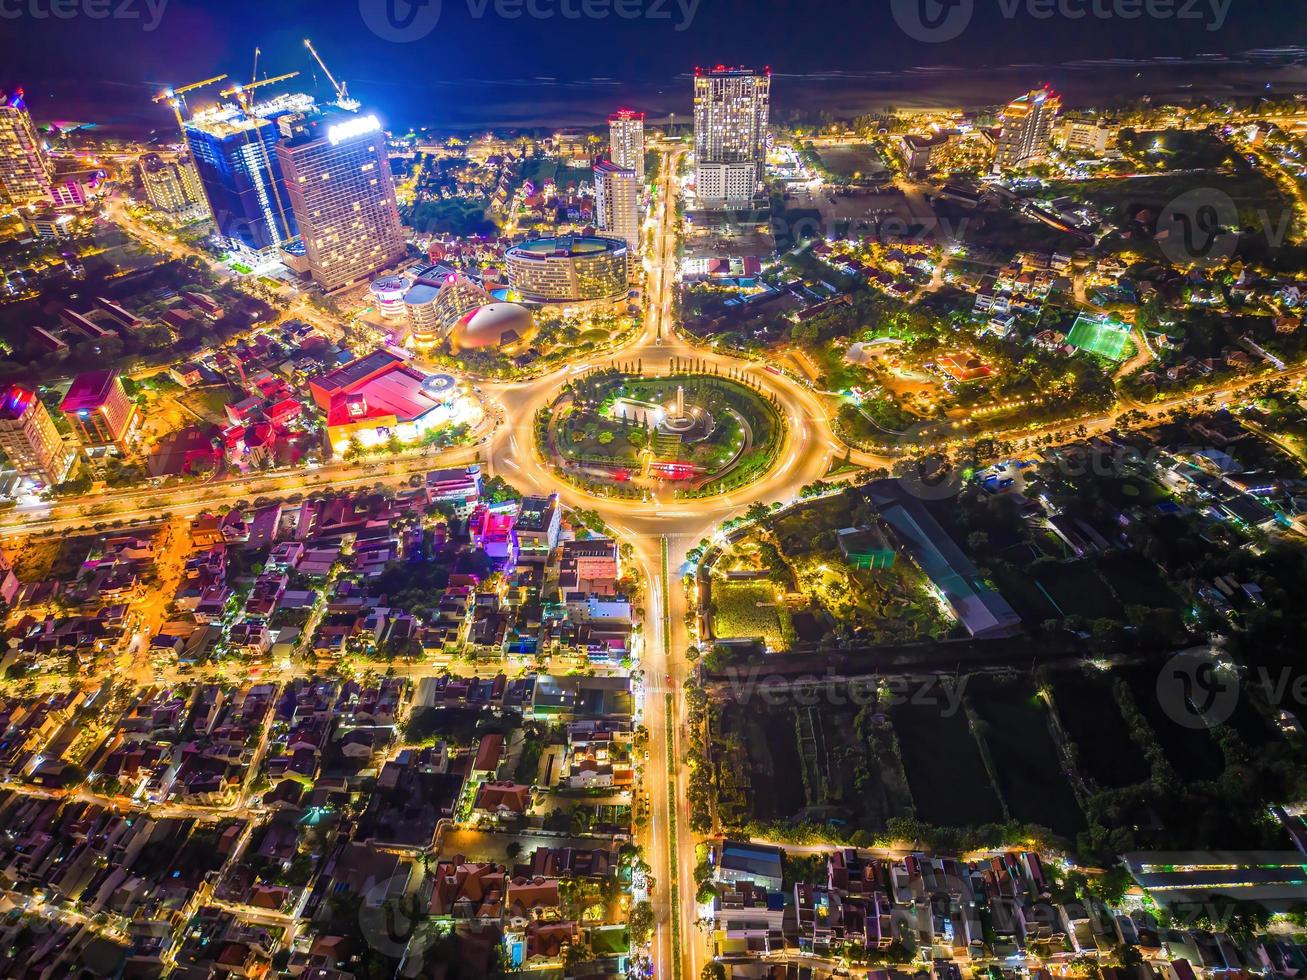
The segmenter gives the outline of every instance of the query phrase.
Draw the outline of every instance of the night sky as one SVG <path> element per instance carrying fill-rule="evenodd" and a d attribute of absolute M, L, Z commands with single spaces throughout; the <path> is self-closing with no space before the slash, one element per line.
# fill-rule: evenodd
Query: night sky
<path fill-rule="evenodd" d="M 430 0 L 414 13 L 406 0 L 228 0 L 221 2 L 146 0 L 56 0 L 81 13 L 64 21 L 45 15 L 52 0 L 0 0 L 0 85 L 25 85 L 36 116 L 128 125 L 169 120 L 148 104 L 156 89 L 222 72 L 248 79 L 254 45 L 262 47 L 261 74 L 303 69 L 297 87 L 312 88 L 311 64 L 300 40 L 311 36 L 334 72 L 348 80 L 353 94 L 381 112 L 391 126 L 527 125 L 594 121 L 618 103 L 656 111 L 689 109 L 688 71 L 696 64 L 735 63 L 772 66 L 777 73 L 774 101 L 779 115 L 829 100 L 835 110 L 858 108 L 856 92 L 907 102 L 933 86 L 946 97 L 979 98 L 1020 90 L 1047 79 L 1063 89 L 1072 103 L 1123 94 L 1115 79 L 1146 72 L 1139 83 L 1245 92 L 1272 79 L 1280 92 L 1307 89 L 1307 69 L 1275 73 L 1242 60 L 1224 68 L 1158 67 L 1158 57 L 1183 57 L 1307 43 L 1307 2 L 1293 0 L 976 0 L 970 19 L 953 40 L 926 44 L 907 35 L 893 15 L 911 18 L 921 3 L 934 15 L 940 0 L 617 0 L 649 15 L 625 20 L 613 13 L 612 0 L 589 0 L 608 16 L 568 18 L 560 14 L 562 3 L 581 9 L 582 0 L 533 0 L 555 16 L 503 18 L 526 0 Z M 1059 2 L 1077 9 L 1138 7 L 1155 2 L 1187 16 L 1071 19 L 1056 12 Z M 1000 75 L 946 76 L 903 72 L 920 66 L 1008 67 Z M 385 40 L 370 25 L 426 35 L 408 44 Z M 1101 69 L 1066 67 L 1082 59 L 1140 62 Z M 94 19 L 84 11 L 121 8 L 126 16 Z M 685 4 L 698 4 L 685 30 Z M 829 72 L 853 73 L 848 78 L 822 79 Z M 431 27 L 431 4 L 439 4 L 439 17 Z"/>

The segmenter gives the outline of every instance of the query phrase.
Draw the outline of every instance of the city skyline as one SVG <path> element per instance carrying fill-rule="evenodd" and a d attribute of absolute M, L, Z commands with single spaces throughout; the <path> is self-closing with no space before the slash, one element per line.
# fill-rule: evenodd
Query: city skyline
<path fill-rule="evenodd" d="M 109 11 L 82 0 L 66 23 L 30 0 L 0 12 L 16 78 L 0 102 L 0 899 L 0 978 L 346 980 L 554 977 L 564 980 L 1292 980 L 1307 972 L 1307 560 L 1307 48 L 1286 47 L 1307 10 L 1224 0 L 892 0 L 863 7 L 647 0 L 360 0 L 333 11 L 170 0 Z"/>
<path fill-rule="evenodd" d="M 1203 17 L 1131 21 L 1131 31 L 1118 30 L 1123 21 L 1090 16 L 1031 16 L 1019 4 L 1010 18 L 997 6 L 977 5 L 967 32 L 942 44 L 917 44 L 895 21 L 888 6 L 860 8 L 855 28 L 836 32 L 811 45 L 799 42 L 793 32 L 817 31 L 827 16 L 848 19 L 848 10 L 811 10 L 808 19 L 780 16 L 757 23 L 747 47 L 720 44 L 730 13 L 703 0 L 689 29 L 678 32 L 670 21 L 500 18 L 491 7 L 478 18 L 452 6 L 442 14 L 439 29 L 411 43 L 392 43 L 371 32 L 357 9 L 317 31 L 324 50 L 342 51 L 340 68 L 393 125 L 475 126 L 475 114 L 494 115 L 496 125 L 513 125 L 511 113 L 527 113 L 532 99 L 553 102 L 561 118 L 595 123 L 611 112 L 613 103 L 656 112 L 676 111 L 669 87 L 693 65 L 727 61 L 773 65 L 794 77 L 789 100 L 778 108 L 809 110 L 828 87 L 822 77 L 834 69 L 875 88 L 866 106 L 912 98 L 912 91 L 877 73 L 906 71 L 916 66 L 976 68 L 1021 63 L 1042 67 L 1041 75 L 1079 103 L 1112 97 L 1123 88 L 1092 78 L 1085 89 L 1075 83 L 1095 61 L 1122 59 L 1122 82 L 1143 69 L 1160 85 L 1176 65 L 1156 63 L 1157 57 L 1189 59 L 1212 51 L 1234 57 L 1251 49 L 1280 47 L 1307 15 L 1290 0 L 1252 12 L 1241 4 L 1199 11 Z M 155 30 L 147 32 L 139 21 L 106 19 L 8 19 L 18 43 L 6 67 L 6 83 L 26 83 L 44 118 L 79 118 L 98 104 L 97 123 L 166 126 L 166 116 L 136 109 L 131 95 L 246 64 L 257 44 L 277 71 L 309 69 L 316 96 L 331 98 L 330 84 L 302 53 L 295 9 L 283 12 L 284 27 L 265 24 L 256 12 L 238 4 L 212 9 L 178 1 L 166 6 Z M 596 52 L 623 52 L 608 65 L 590 60 L 586 72 L 568 72 L 566 62 L 542 60 L 530 37 L 557 31 Z M 489 75 L 462 61 L 478 31 L 488 23 L 515 51 L 519 71 Z M 428 78 L 448 107 L 425 111 L 410 79 Z M 432 72 L 427 53 L 434 50 L 448 70 Z M 1028 51 L 1024 58 L 993 57 L 997 52 Z M 1248 75 L 1270 78 L 1251 60 Z M 637 33 L 644 43 L 631 46 L 620 41 Z M 358 64 L 343 58 L 346 51 L 357 52 Z M 1223 9 L 1220 30 L 1209 30 Z M 815 93 L 799 101 L 801 88 Z M 151 66 L 143 79 L 138 65 Z M 932 80 L 906 78 L 915 85 Z"/>

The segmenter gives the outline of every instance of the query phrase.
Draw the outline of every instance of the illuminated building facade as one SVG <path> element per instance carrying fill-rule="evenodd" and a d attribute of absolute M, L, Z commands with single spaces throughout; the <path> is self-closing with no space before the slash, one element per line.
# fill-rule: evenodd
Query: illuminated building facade
<path fill-rule="evenodd" d="M 280 134 L 276 121 L 279 115 L 312 108 L 312 100 L 305 96 L 295 96 L 246 110 L 228 105 L 194 115 L 183 127 L 217 232 L 232 247 L 266 254 L 299 236 L 276 149 Z"/>
<path fill-rule="evenodd" d="M 23 97 L 23 91 L 19 90 L 12 95 L 0 94 L 0 201 L 17 206 L 24 206 L 50 200 L 53 180 L 53 170 Z"/>
<path fill-rule="evenodd" d="M 204 202 L 203 191 L 193 165 L 188 158 L 177 161 L 164 160 L 158 153 L 151 153 L 140 157 L 139 166 L 143 186 L 150 205 L 156 210 L 171 213 L 184 211 Z"/>
<path fill-rule="evenodd" d="M 594 180 L 596 199 L 596 222 L 598 229 L 608 235 L 626 242 L 632 252 L 638 252 L 640 240 L 639 199 L 640 182 L 636 172 L 613 161 L 602 160 L 594 166 Z"/>
<path fill-rule="evenodd" d="M 1029 167 L 1045 161 L 1052 143 L 1053 126 L 1061 107 L 1061 97 L 1046 87 L 1033 90 L 1010 103 L 1003 113 L 1003 124 L 994 165 L 995 172 Z"/>
<path fill-rule="evenodd" d="M 310 382 L 310 390 L 315 402 L 326 414 L 328 442 L 336 453 L 344 453 L 353 443 L 365 449 L 382 444 L 393 437 L 403 442 L 413 441 L 432 428 L 475 420 L 477 410 L 475 401 L 469 398 L 453 376 L 441 374 L 425 375 L 388 351 L 376 350 Z"/>
<path fill-rule="evenodd" d="M 635 171 L 638 182 L 643 183 L 645 175 L 644 114 L 623 108 L 609 117 L 609 157 L 617 166 Z"/>
<path fill-rule="evenodd" d="M 370 290 L 379 312 L 385 319 L 402 319 L 405 315 L 404 297 L 408 289 L 408 281 L 404 276 L 391 275 L 379 278 L 371 283 Z"/>
<path fill-rule="evenodd" d="M 483 288 L 465 277 L 450 273 L 439 284 L 433 307 L 439 333 L 441 337 L 448 335 L 465 314 L 491 302 L 493 298 Z"/>
<path fill-rule="evenodd" d="M 402 258 L 406 249 L 386 150 L 385 135 L 376 116 L 354 113 L 333 104 L 288 122 L 289 137 L 276 146 L 295 220 L 304 244 L 310 275 L 327 292 L 355 283 Z"/>
<path fill-rule="evenodd" d="M 526 300 L 538 302 L 573 302 L 622 298 L 626 294 L 629 274 L 629 250 L 625 242 L 607 237 L 565 236 L 532 240 L 511 248 L 504 254 L 510 287 Z"/>
<path fill-rule="evenodd" d="M 19 474 L 41 480 L 48 485 L 58 484 L 67 474 L 73 457 L 64 444 L 48 411 L 32 390 L 12 383 L 0 391 L 0 448 Z"/>
<path fill-rule="evenodd" d="M 1090 157 L 1102 157 L 1116 140 L 1116 132 L 1104 120 L 1089 118 L 1064 118 L 1058 124 L 1054 140 L 1060 144 L 1071 154 Z"/>
<path fill-rule="evenodd" d="M 712 69 L 696 69 L 694 80 L 694 122 L 696 189 L 700 200 L 707 205 L 747 205 L 757 193 L 765 158 L 770 92 L 770 71 L 758 72 L 749 69 L 718 66 Z"/>
<path fill-rule="evenodd" d="M 75 378 L 60 406 L 61 411 L 85 448 L 95 450 L 113 447 L 124 453 L 134 433 L 138 419 L 135 405 L 127 395 L 118 372 L 106 370 L 81 374 Z"/>

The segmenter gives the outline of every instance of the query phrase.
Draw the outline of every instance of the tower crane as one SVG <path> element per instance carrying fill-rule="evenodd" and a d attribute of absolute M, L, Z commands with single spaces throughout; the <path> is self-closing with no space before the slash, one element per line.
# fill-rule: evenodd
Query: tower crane
<path fill-rule="evenodd" d="M 304 44 L 328 79 L 336 95 L 336 103 L 343 108 L 353 110 L 359 107 L 358 101 L 351 98 L 347 90 L 347 83 L 343 81 L 338 83 L 312 44 L 310 40 L 306 38 Z"/>
<path fill-rule="evenodd" d="M 217 82 L 227 78 L 227 74 L 224 74 L 175 88 L 169 88 L 161 92 L 151 100 L 155 103 L 166 102 L 173 110 L 180 130 L 184 130 L 184 120 L 182 114 L 182 109 L 186 104 L 184 96 L 186 93 Z"/>

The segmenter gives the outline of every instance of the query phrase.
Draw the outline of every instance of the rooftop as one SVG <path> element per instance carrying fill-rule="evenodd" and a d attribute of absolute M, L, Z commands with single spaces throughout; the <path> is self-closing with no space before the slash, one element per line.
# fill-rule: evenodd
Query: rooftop
<path fill-rule="evenodd" d="M 342 391 L 333 396 L 328 415 L 328 425 L 340 425 L 367 419 L 394 416 L 399 421 L 413 421 L 445 403 L 444 399 L 433 396 L 423 385 L 424 378 L 419 372 L 406 368 L 398 368 L 352 387 L 348 392 Z"/>
<path fill-rule="evenodd" d="M 348 390 L 372 377 L 386 372 L 405 363 L 402 357 L 382 349 L 378 349 L 315 379 L 312 383 L 329 396 Z"/>
<path fill-rule="evenodd" d="M 532 258 L 573 257 L 601 254 L 607 252 L 614 252 L 627 248 L 626 243 L 617 239 L 595 236 L 561 236 L 554 238 L 542 238 L 523 243 L 510 249 L 508 254 L 518 255 Z"/>
<path fill-rule="evenodd" d="M 104 370 L 80 374 L 74 380 L 63 400 L 60 407 L 63 412 L 70 413 L 95 410 L 101 407 L 109 397 L 118 373 L 111 370 Z"/>
<path fill-rule="evenodd" d="M 11 420 L 21 419 L 28 410 L 31 404 L 36 400 L 34 392 L 21 386 L 12 384 L 5 388 L 0 396 L 0 419 Z"/>

